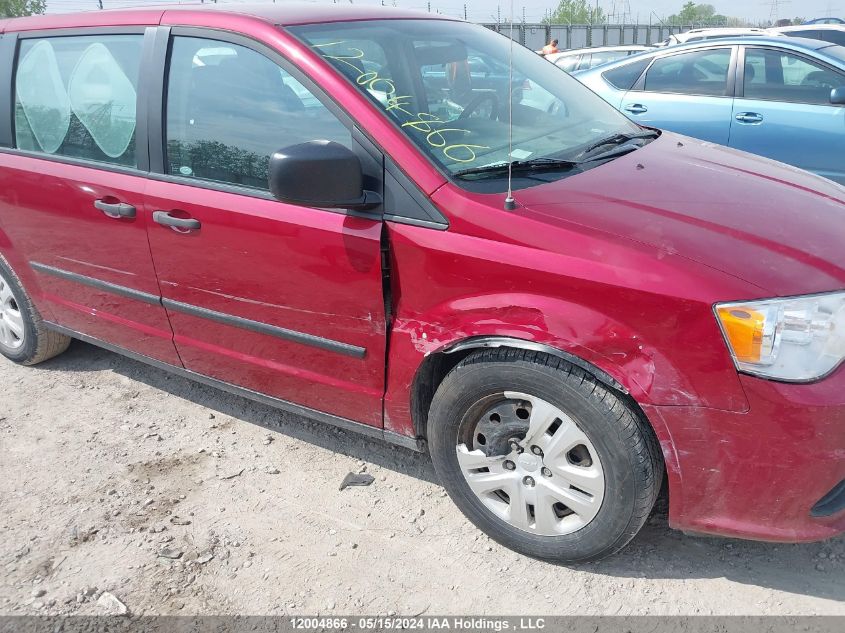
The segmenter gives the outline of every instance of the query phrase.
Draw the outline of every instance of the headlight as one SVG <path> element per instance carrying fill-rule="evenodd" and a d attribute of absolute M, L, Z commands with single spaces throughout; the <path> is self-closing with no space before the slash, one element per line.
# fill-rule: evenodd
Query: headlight
<path fill-rule="evenodd" d="M 737 367 L 741 371 L 768 378 L 787 381 L 810 381 L 823 377 L 835 369 L 845 359 L 845 291 L 827 294 L 783 299 L 717 304 L 715 312 Z"/>

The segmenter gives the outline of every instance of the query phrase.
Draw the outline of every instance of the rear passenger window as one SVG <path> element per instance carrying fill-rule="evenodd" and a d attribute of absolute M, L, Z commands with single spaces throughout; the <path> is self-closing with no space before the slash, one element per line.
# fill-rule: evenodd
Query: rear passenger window
<path fill-rule="evenodd" d="M 644 90 L 648 91 L 681 94 L 713 96 L 723 96 L 727 94 L 727 81 L 731 55 L 731 48 L 689 52 L 657 58 L 646 73 Z"/>
<path fill-rule="evenodd" d="M 841 46 L 845 46 L 845 30 L 831 30 L 833 29 L 823 32 L 819 38 L 825 41 L 834 43 Z"/>
<path fill-rule="evenodd" d="M 268 190 L 269 155 L 287 146 L 313 140 L 331 140 L 351 147 L 351 132 L 303 85 L 276 64 L 256 51 L 231 43 L 190 37 L 175 37 L 172 45 L 168 83 L 166 123 L 166 169 L 169 174 Z"/>
<path fill-rule="evenodd" d="M 568 72 L 572 72 L 577 66 L 582 56 L 580 55 L 570 55 L 559 59 L 555 62 L 557 66 L 564 70 Z"/>
<path fill-rule="evenodd" d="M 135 145 L 137 88 L 143 36 L 139 35 L 74 36 L 22 40 L 19 51 L 15 85 L 15 130 L 16 148 L 48 154 L 137 167 Z"/>
<path fill-rule="evenodd" d="M 760 49 L 747 49 L 744 74 L 744 98 L 811 104 L 830 104 L 831 90 L 845 84 L 845 76 L 795 55 L 781 51 Z"/>
<path fill-rule="evenodd" d="M 627 52 L 623 51 L 604 51 L 606 52 L 593 53 L 590 60 L 589 66 L 584 66 L 591 68 L 620 59 L 627 56 Z"/>
<path fill-rule="evenodd" d="M 817 29 L 813 30 L 791 31 L 787 34 L 791 37 L 797 37 L 820 40 L 834 43 L 842 45 L 845 45 L 845 30 L 830 29 L 828 30 Z"/>
<path fill-rule="evenodd" d="M 618 67 L 607 71 L 602 74 L 603 78 L 616 88 L 622 90 L 630 90 L 646 68 L 651 60 L 651 57 Z"/>
<path fill-rule="evenodd" d="M 591 60 L 594 55 L 588 54 L 582 55 L 577 69 L 582 70 L 588 69 L 592 67 Z"/>

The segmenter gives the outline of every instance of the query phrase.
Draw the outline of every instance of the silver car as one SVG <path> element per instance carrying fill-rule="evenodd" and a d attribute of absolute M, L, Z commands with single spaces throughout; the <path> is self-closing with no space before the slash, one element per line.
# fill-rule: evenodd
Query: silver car
<path fill-rule="evenodd" d="M 592 68 L 596 66 L 618 60 L 654 48 L 649 46 L 635 45 L 626 45 L 622 46 L 612 46 L 574 49 L 548 55 L 546 59 L 554 63 L 565 71 L 570 72 Z"/>

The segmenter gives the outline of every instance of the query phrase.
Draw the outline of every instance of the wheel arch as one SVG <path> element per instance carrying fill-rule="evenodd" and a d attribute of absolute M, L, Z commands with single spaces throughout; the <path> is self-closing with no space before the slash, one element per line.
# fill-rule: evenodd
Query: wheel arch
<path fill-rule="evenodd" d="M 12 249 L 12 243 L 4 229 L 0 225 L 0 254 L 8 251 Z"/>
<path fill-rule="evenodd" d="M 0 226 L 0 261 L 16 275 L 33 303 L 44 318 L 50 321 L 55 321 L 52 309 L 48 302 L 44 297 L 44 293 L 35 275 L 20 250 L 15 248 L 5 231 Z"/>
<path fill-rule="evenodd" d="M 630 403 L 647 419 L 642 409 L 625 386 L 611 374 L 597 366 L 573 354 L 544 343 L 507 336 L 492 335 L 488 336 L 473 336 L 451 342 L 440 349 L 427 355 L 417 370 L 412 387 L 411 398 L 411 412 L 415 430 L 418 437 L 425 437 L 429 409 L 436 390 L 447 374 L 464 358 L 475 351 L 488 348 L 508 348 L 516 350 L 529 350 L 561 358 L 586 371 L 606 387 L 613 390 Z"/>

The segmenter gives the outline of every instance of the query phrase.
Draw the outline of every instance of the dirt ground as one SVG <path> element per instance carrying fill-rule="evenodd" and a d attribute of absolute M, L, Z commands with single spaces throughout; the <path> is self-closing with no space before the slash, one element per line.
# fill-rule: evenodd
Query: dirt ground
<path fill-rule="evenodd" d="M 32 369 L 0 361 L 0 614 L 97 614 L 127 609 L 134 614 L 597 614 L 845 614 L 845 539 L 809 545 L 777 545 L 688 536 L 667 528 L 665 510 L 658 511 L 628 549 L 608 561 L 571 568 L 541 563 L 513 553 L 490 541 L 463 518 L 442 490 L 426 456 L 330 428 L 196 384 L 77 341 L 65 355 Z M 371 487 L 337 489 L 346 473 L 363 471 L 376 477 Z"/>

